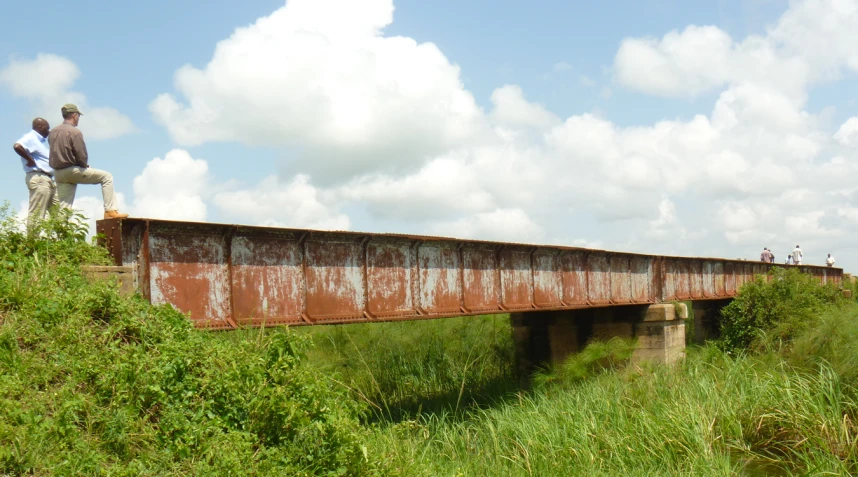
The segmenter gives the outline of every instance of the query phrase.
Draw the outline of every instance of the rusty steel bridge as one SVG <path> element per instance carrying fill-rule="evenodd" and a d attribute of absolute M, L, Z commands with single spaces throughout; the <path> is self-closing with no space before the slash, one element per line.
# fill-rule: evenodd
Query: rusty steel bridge
<path fill-rule="evenodd" d="M 742 284 L 778 265 L 760 262 L 712 258 L 647 255 L 559 246 L 516 244 L 422 236 L 321 231 L 130 218 L 97 221 L 97 229 L 117 265 L 132 266 L 137 288 L 153 304 L 170 304 L 187 314 L 198 328 L 228 329 L 246 326 L 305 325 L 421 319 L 497 313 L 510 313 L 663 303 L 678 300 L 723 300 L 733 297 Z M 824 282 L 841 283 L 843 269 L 805 265 L 796 267 Z"/>

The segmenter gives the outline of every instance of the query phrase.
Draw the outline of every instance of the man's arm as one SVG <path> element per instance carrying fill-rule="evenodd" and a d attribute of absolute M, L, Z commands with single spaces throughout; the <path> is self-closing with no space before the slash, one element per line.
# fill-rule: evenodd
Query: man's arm
<path fill-rule="evenodd" d="M 19 143 L 15 143 L 13 146 L 14 151 L 21 157 L 26 161 L 28 167 L 36 167 L 36 162 L 25 148 Z"/>
<path fill-rule="evenodd" d="M 78 167 L 88 168 L 88 156 L 86 146 L 81 133 L 72 135 L 72 147 Z"/>

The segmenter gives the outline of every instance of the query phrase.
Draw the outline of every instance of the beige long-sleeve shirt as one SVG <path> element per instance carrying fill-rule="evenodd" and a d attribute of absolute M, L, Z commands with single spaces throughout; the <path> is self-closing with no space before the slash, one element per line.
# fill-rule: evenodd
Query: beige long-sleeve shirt
<path fill-rule="evenodd" d="M 66 123 L 62 123 L 51 130 L 48 137 L 50 147 L 49 160 L 50 166 L 54 169 L 62 169 L 73 166 L 88 167 L 88 156 L 86 146 L 82 134 L 78 128 Z"/>

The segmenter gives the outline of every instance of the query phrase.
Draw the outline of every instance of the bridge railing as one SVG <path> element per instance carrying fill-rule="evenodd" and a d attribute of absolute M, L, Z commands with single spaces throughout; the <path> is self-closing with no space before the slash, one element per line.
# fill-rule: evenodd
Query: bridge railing
<path fill-rule="evenodd" d="M 687 300 L 725 299 L 734 296 L 743 283 L 779 264 L 711 258 L 657 256 L 557 246 L 532 245 L 407 235 L 317 231 L 131 218 L 98 221 L 97 228 L 117 265 L 136 265 L 138 290 L 154 304 L 168 303 L 189 314 L 196 326 L 214 328 L 269 325 L 296 325 L 418 319 L 522 311 L 555 310 Z M 815 275 L 820 281 L 840 283 L 843 269 L 800 265 L 801 271 Z"/>

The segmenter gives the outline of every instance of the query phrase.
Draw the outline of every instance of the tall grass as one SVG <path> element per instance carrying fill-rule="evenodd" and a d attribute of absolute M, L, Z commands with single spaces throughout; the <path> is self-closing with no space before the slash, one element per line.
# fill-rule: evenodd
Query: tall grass
<path fill-rule="evenodd" d="M 344 386 L 351 390 L 355 398 L 369 403 L 371 421 L 384 420 L 397 421 L 409 418 L 421 413 L 446 411 L 455 413 L 494 402 L 519 387 L 514 360 L 514 349 L 507 315 L 489 315 L 480 317 L 466 317 L 414 322 L 356 324 L 352 325 L 306 328 L 299 331 L 312 337 L 315 346 L 309 353 L 309 360 L 325 372 L 337 376 Z"/>
<path fill-rule="evenodd" d="M 631 369 L 605 374 L 569 385 L 554 385 L 490 409 L 476 411 L 468 421 L 451 420 L 445 415 L 427 415 L 419 419 L 378 429 L 370 448 L 385 453 L 385 463 L 393 475 L 736 475 L 745 472 L 806 472 L 813 475 L 847 475 L 858 470 L 856 410 L 854 395 L 830 368 L 822 367 L 810 374 L 796 373 L 750 357 L 730 358 L 711 346 L 691 355 L 685 364 L 674 368 L 658 367 L 650 371 Z"/>

